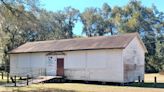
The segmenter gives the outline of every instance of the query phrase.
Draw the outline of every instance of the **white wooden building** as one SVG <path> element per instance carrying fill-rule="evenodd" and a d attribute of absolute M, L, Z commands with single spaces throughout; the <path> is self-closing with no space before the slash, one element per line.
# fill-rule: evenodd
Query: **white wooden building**
<path fill-rule="evenodd" d="M 121 83 L 130 82 L 136 81 L 139 75 L 143 81 L 144 77 L 144 70 L 145 58 L 145 54 L 147 50 L 144 45 L 138 34 L 139 33 L 131 33 L 127 34 L 114 36 L 102 36 L 98 37 L 80 38 L 70 39 L 56 40 L 44 41 L 32 42 L 28 42 L 13 50 L 9 52 L 10 54 L 10 75 L 13 76 L 15 75 L 20 76 L 26 76 L 27 74 L 33 77 L 40 76 L 40 75 L 45 76 L 43 75 L 52 76 L 64 76 L 68 79 L 75 80 L 100 81 L 107 82 L 117 82 Z"/>

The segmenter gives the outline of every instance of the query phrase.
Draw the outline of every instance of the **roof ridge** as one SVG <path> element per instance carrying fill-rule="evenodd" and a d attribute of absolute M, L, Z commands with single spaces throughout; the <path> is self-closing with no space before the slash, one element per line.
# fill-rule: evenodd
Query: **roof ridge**
<path fill-rule="evenodd" d="M 135 32 L 131 33 L 127 33 L 115 35 L 105 36 L 100 36 L 86 37 L 76 38 L 62 39 L 46 40 L 40 41 L 26 42 L 27 43 L 34 43 L 47 42 L 61 41 L 75 40 L 79 39 L 77 40 L 90 39 L 100 38 L 111 37 L 121 36 L 130 35 L 138 35 L 138 32 Z"/>

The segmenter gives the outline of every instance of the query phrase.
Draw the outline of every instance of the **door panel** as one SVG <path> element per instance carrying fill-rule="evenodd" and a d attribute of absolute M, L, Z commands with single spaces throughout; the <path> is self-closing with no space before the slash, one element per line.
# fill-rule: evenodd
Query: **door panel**
<path fill-rule="evenodd" d="M 57 76 L 64 76 L 64 58 L 57 58 Z"/>

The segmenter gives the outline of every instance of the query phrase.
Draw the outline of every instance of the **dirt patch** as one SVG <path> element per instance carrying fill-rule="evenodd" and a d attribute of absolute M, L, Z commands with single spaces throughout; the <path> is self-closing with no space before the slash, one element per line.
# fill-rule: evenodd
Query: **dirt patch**
<path fill-rule="evenodd" d="M 159 72 L 160 75 L 164 75 L 164 70 L 162 71 Z"/>

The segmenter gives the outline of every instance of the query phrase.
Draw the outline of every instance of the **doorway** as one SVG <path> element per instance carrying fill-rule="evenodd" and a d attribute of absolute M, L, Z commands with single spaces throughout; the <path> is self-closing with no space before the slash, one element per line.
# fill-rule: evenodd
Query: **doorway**
<path fill-rule="evenodd" d="M 57 76 L 64 76 L 64 58 L 57 58 Z"/>

